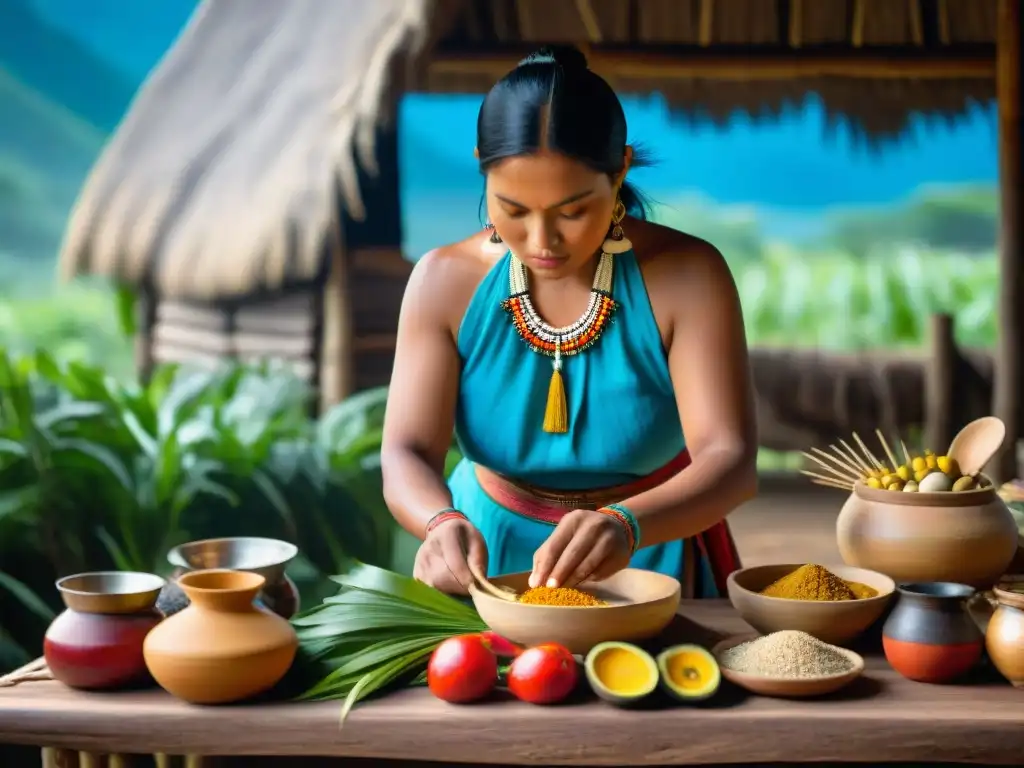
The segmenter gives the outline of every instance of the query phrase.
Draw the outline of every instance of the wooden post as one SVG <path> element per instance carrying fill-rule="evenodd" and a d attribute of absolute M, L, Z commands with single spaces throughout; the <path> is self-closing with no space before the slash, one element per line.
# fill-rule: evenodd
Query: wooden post
<path fill-rule="evenodd" d="M 320 344 L 318 358 L 319 411 L 323 412 L 354 392 L 353 352 L 355 332 L 351 302 L 350 266 L 346 251 L 346 245 L 340 225 L 336 225 L 329 239 L 328 274 L 320 304 L 319 331 Z"/>
<path fill-rule="evenodd" d="M 333 362 L 349 368 L 344 374 L 345 391 L 338 390 L 337 396 L 342 397 L 370 386 L 388 383 L 394 352 L 394 343 L 389 349 L 365 342 L 372 336 L 378 341 L 396 332 L 401 298 L 374 297 L 380 282 L 375 270 L 365 268 L 366 261 L 380 262 L 382 254 L 401 254 L 402 237 L 398 147 L 398 135 L 394 125 L 385 125 L 377 130 L 375 144 L 378 173 L 371 175 L 359 169 L 360 190 L 367 213 L 361 222 L 347 217 L 343 221 L 343 256 L 346 287 L 336 289 L 347 294 L 351 338 L 343 357 L 323 362 L 325 373 Z M 324 328 L 325 337 L 334 331 L 329 325 Z M 407 274 L 396 278 L 404 286 Z"/>
<path fill-rule="evenodd" d="M 950 314 L 934 314 L 930 320 L 930 349 L 925 380 L 925 446 L 940 455 L 944 453 L 954 435 L 954 422 L 955 403 L 954 399 L 957 352 L 955 344 L 954 319 Z"/>
<path fill-rule="evenodd" d="M 1016 456 L 1017 441 L 1021 439 L 1021 390 L 1024 386 L 1022 359 L 1024 355 L 1024 258 L 1020 217 L 1021 195 L 1021 25 L 1020 0 L 998 0 L 997 33 L 997 58 L 998 138 L 1000 199 L 998 333 L 994 378 L 993 411 L 1007 426 L 1007 438 L 1003 448 L 990 465 L 989 472 L 997 482 L 1005 482 L 1017 475 Z"/>

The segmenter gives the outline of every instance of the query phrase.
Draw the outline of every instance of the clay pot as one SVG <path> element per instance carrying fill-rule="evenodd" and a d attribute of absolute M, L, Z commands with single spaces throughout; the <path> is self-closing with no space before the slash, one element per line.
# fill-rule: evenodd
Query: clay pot
<path fill-rule="evenodd" d="M 1017 526 L 1006 505 L 993 488 L 965 492 L 911 493 L 877 490 L 858 482 L 837 519 L 837 540 L 840 553 L 847 564 L 884 573 L 898 582 L 954 582 L 988 590 L 1003 575 L 1017 552 L 1018 536 Z"/>
<path fill-rule="evenodd" d="M 883 649 L 889 664 L 903 676 L 915 681 L 933 683 L 947 682 L 963 675 L 975 665 L 980 658 L 983 645 L 983 636 L 967 609 L 967 602 L 976 592 L 968 585 L 951 583 L 902 584 L 897 589 L 899 596 L 896 605 L 883 626 Z"/>
<path fill-rule="evenodd" d="M 297 586 L 285 573 L 285 569 L 298 553 L 297 547 L 289 542 L 259 537 L 230 537 L 195 541 L 173 548 L 167 555 L 168 560 L 174 567 L 173 580 L 190 571 L 204 569 L 226 569 L 256 572 L 267 580 L 258 598 L 261 604 L 288 620 L 299 610 L 300 598 Z M 161 595 L 159 606 L 168 616 L 187 606 L 187 600 L 172 580 Z"/>
<path fill-rule="evenodd" d="M 65 577 L 55 583 L 67 608 L 52 622 L 45 635 L 43 645 L 44 658 L 54 678 L 70 687 L 89 690 L 128 688 L 153 684 L 143 657 L 143 643 L 149 632 L 161 622 L 163 616 L 153 608 L 164 581 L 156 575 L 132 572 L 95 572 Z"/>
<path fill-rule="evenodd" d="M 993 590 L 998 605 L 988 624 L 985 643 L 988 654 L 994 666 L 1014 687 L 1024 687 L 1024 593 L 1009 589 L 1010 585 L 1001 585 Z M 1017 584 L 1015 588 L 1020 589 L 1021 584 Z"/>
<path fill-rule="evenodd" d="M 192 571 L 179 578 L 177 582 L 190 601 L 189 606 L 167 619 L 147 637 L 144 646 L 145 661 L 154 678 L 169 693 L 188 702 L 200 704 L 222 704 L 248 699 L 268 690 L 281 680 L 290 667 L 297 649 L 297 636 L 286 620 L 254 602 L 265 582 L 265 578 L 253 572 L 218 570 Z"/>

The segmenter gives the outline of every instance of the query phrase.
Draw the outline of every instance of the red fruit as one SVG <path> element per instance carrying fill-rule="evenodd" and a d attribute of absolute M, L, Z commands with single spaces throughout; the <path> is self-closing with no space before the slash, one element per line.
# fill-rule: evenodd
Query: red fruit
<path fill-rule="evenodd" d="M 498 681 L 498 661 L 486 640 L 479 635 L 467 635 L 450 638 L 442 642 L 432 653 L 427 670 L 428 689 L 438 698 L 451 703 L 465 703 L 481 699 L 493 690 Z"/>
<path fill-rule="evenodd" d="M 494 653 L 500 658 L 513 658 L 518 656 L 523 652 L 523 648 L 507 639 L 490 630 L 486 630 L 480 634 L 487 642 Z"/>
<path fill-rule="evenodd" d="M 578 666 L 572 654 L 563 646 L 552 643 L 532 647 L 524 651 L 512 662 L 508 674 L 508 689 L 520 700 L 536 704 L 551 704 L 564 700 L 575 688 L 578 678 Z"/>

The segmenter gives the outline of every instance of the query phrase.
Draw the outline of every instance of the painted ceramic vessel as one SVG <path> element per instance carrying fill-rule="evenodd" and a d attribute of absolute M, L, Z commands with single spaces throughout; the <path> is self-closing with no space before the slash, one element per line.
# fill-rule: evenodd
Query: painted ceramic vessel
<path fill-rule="evenodd" d="M 994 589 L 994 595 L 998 606 L 989 621 L 985 639 L 986 650 L 994 666 L 1015 687 L 1024 688 L 1024 580 L 1013 583 L 1003 583 Z"/>
<path fill-rule="evenodd" d="M 948 682 L 965 674 L 978 662 L 982 651 L 984 637 L 967 610 L 967 601 L 976 593 L 972 587 L 962 584 L 938 582 L 899 585 L 897 604 L 883 626 L 883 648 L 889 664 L 903 676 L 915 681 L 934 683 Z"/>
<path fill-rule="evenodd" d="M 54 678 L 70 687 L 89 690 L 128 688 L 153 684 L 143 657 L 144 641 L 150 631 L 161 622 L 163 616 L 153 607 L 165 580 L 151 574 L 128 572 L 95 572 L 65 577 L 56 583 L 67 609 L 52 622 L 45 635 L 43 645 L 44 658 Z"/>
<path fill-rule="evenodd" d="M 175 568 L 171 579 L 160 598 L 159 607 L 168 615 L 178 612 L 188 604 L 188 600 L 176 583 L 178 578 L 188 572 L 201 569 L 228 569 L 254 572 L 264 577 L 266 582 L 258 597 L 259 602 L 285 619 L 291 618 L 299 610 L 300 596 L 297 586 L 285 573 L 285 569 L 298 553 L 297 546 L 284 541 L 257 537 L 230 537 L 195 541 L 175 547 L 168 554 L 167 559 Z"/>
<path fill-rule="evenodd" d="M 1016 523 L 1005 503 L 993 488 L 955 493 L 903 493 L 873 489 L 859 482 L 842 509 L 837 521 L 837 544 L 846 564 L 884 573 L 899 583 L 952 582 L 987 590 L 1004 574 L 1017 553 L 1018 531 Z"/>
<path fill-rule="evenodd" d="M 297 649 L 297 634 L 286 620 L 254 602 L 265 582 L 264 577 L 251 572 L 218 569 L 189 572 L 177 581 L 190 601 L 188 607 L 165 620 L 147 636 L 144 646 L 145 661 L 154 678 L 169 693 L 188 702 L 200 704 L 223 704 L 251 698 L 268 690 L 281 680 L 291 665 Z"/>

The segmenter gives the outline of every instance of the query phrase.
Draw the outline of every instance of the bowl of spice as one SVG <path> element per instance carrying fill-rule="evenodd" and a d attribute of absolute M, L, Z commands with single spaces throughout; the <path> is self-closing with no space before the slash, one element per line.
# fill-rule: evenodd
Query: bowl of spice
<path fill-rule="evenodd" d="M 509 587 L 519 596 L 513 601 L 502 599 L 474 586 L 470 586 L 470 594 L 481 619 L 496 633 L 523 645 L 553 642 L 563 645 L 575 654 L 584 654 L 600 643 L 610 641 L 630 642 L 648 639 L 657 635 L 671 622 L 679 607 L 681 587 L 676 579 L 655 572 L 638 569 L 624 569 L 606 580 L 583 584 L 576 588 L 529 588 L 527 572 L 494 578 L 490 582 L 499 587 Z"/>
<path fill-rule="evenodd" d="M 891 578 L 877 572 L 845 565 L 778 564 L 752 567 L 739 570 L 730 575 L 727 582 L 730 601 L 743 619 L 755 629 L 764 634 L 785 630 L 799 630 L 828 643 L 843 644 L 856 639 L 882 615 L 897 586 Z"/>
<path fill-rule="evenodd" d="M 864 669 L 864 659 L 852 651 L 826 643 L 806 633 L 794 630 L 785 630 L 762 636 L 750 634 L 732 637 L 717 644 L 712 650 L 720 668 L 721 675 L 738 686 L 758 695 L 795 698 L 817 696 L 835 692 L 844 687 L 860 676 Z"/>

